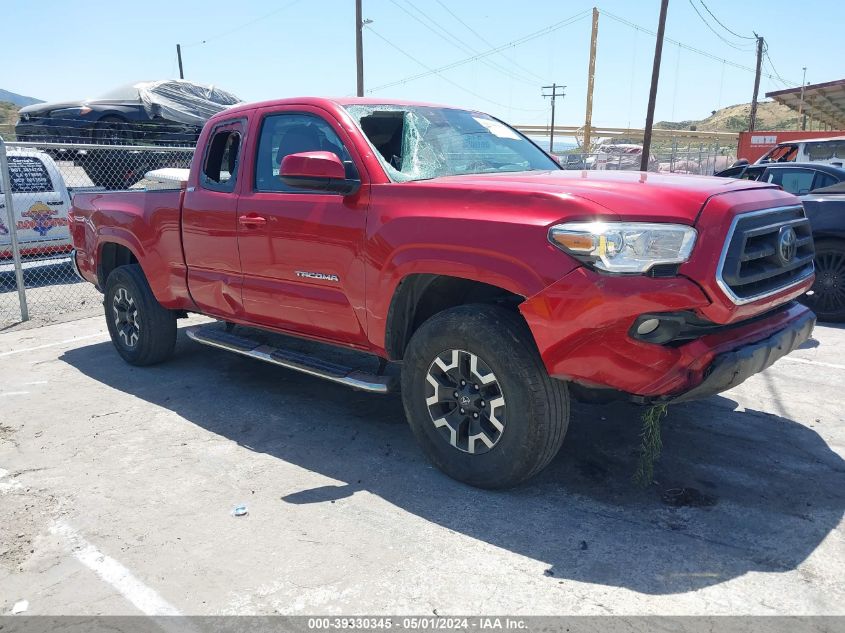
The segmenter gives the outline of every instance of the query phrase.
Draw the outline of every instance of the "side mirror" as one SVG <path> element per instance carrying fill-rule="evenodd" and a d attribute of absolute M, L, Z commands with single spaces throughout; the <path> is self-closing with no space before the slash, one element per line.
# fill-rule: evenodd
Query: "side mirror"
<path fill-rule="evenodd" d="M 279 178 L 288 186 L 297 188 L 324 191 L 349 195 L 355 193 L 360 187 L 360 181 L 356 179 L 347 179 L 345 166 L 338 156 L 332 152 L 320 151 L 313 151 L 286 155 L 283 159 L 280 166 Z"/>

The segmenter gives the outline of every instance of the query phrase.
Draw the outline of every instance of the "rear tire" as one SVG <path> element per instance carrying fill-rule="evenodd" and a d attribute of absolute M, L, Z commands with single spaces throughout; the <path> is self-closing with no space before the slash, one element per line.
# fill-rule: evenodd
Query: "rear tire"
<path fill-rule="evenodd" d="M 113 343 L 117 351 L 124 360 L 132 365 L 143 366 L 162 362 L 172 355 L 175 346 L 177 331 L 175 313 L 162 307 L 154 296 L 138 263 L 119 267 L 112 271 L 106 282 L 104 307 L 107 325 Z"/>
<path fill-rule="evenodd" d="M 485 488 L 503 488 L 516 485 L 541 471 L 558 452 L 567 429 L 569 417 L 569 398 L 566 384 L 548 375 L 526 325 L 517 314 L 496 306 L 476 304 L 456 307 L 437 314 L 422 324 L 414 334 L 405 353 L 402 377 L 403 404 L 412 430 L 428 459 L 449 476 L 470 485 Z"/>
<path fill-rule="evenodd" d="M 800 299 L 815 312 L 820 321 L 835 322 L 845 322 L 845 241 L 830 239 L 823 239 L 815 243 L 815 256 L 816 278 L 811 290 L 813 295 L 805 295 Z"/>

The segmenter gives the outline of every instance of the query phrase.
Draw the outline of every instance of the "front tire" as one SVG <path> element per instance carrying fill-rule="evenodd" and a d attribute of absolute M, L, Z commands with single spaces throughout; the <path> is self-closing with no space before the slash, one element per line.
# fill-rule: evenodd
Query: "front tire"
<path fill-rule="evenodd" d="M 485 305 L 467 305 L 450 309 L 431 317 L 415 332 L 405 353 L 402 381 L 403 404 L 413 433 L 430 461 L 454 479 L 483 488 L 503 488 L 513 486 L 535 475 L 546 466 L 557 453 L 563 441 L 569 418 L 569 399 L 566 384 L 548 375 L 526 325 L 517 314 L 497 306 Z"/>
<path fill-rule="evenodd" d="M 162 362 L 172 355 L 175 345 L 177 332 L 175 313 L 162 307 L 155 298 L 139 265 L 133 264 L 119 267 L 112 271 L 106 282 L 104 303 L 106 320 L 111 339 L 117 351 L 124 360 L 132 365 L 143 366 Z"/>

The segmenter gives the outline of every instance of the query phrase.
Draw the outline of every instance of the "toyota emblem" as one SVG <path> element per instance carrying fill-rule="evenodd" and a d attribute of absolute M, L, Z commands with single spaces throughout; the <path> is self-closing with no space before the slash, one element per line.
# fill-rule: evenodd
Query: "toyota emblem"
<path fill-rule="evenodd" d="M 785 226 L 780 229 L 778 236 L 778 244 L 777 253 L 782 265 L 789 264 L 795 257 L 797 249 L 797 237 L 794 229 L 790 226 Z"/>

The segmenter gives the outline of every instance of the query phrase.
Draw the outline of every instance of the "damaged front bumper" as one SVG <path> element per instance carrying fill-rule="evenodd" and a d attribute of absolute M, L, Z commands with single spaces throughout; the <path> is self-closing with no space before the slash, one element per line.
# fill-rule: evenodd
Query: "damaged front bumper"
<path fill-rule="evenodd" d="M 805 306 L 789 300 L 762 313 L 705 325 L 702 314 L 712 303 L 700 286 L 686 277 L 663 278 L 607 276 L 580 267 L 519 306 L 532 332 L 547 370 L 551 376 L 571 382 L 573 394 L 580 399 L 594 401 L 626 399 L 643 404 L 679 401 L 705 397 L 733 387 L 755 373 L 761 371 L 808 339 L 816 318 Z M 663 315 L 671 319 L 677 314 L 696 314 L 701 320 L 684 319 L 676 336 L 661 343 L 636 338 L 634 326 L 645 316 Z"/>
<path fill-rule="evenodd" d="M 705 372 L 703 381 L 697 386 L 679 395 L 665 398 L 665 402 L 679 402 L 702 398 L 717 394 L 737 386 L 751 376 L 762 371 L 784 356 L 790 353 L 810 338 L 816 321 L 815 315 L 807 310 L 802 316 L 775 334 L 761 341 L 718 355 Z"/>

